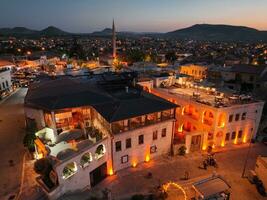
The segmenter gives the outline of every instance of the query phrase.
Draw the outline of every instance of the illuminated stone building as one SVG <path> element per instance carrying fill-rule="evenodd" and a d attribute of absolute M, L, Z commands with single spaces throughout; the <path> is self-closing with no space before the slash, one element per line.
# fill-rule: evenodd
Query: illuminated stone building
<path fill-rule="evenodd" d="M 45 157 L 51 160 L 53 170 L 50 173 L 50 179 L 53 183 L 53 187 L 48 187 L 41 178 L 37 178 L 40 184 L 51 198 L 55 198 L 65 193 L 80 190 L 86 187 L 92 187 L 104 179 L 107 175 L 111 175 L 117 171 L 129 167 L 135 167 L 140 163 L 147 162 L 157 156 L 164 154 L 170 153 L 174 130 L 176 105 L 134 86 L 129 83 L 129 74 L 113 75 L 107 74 L 103 74 L 94 80 L 71 78 L 61 78 L 54 80 L 42 81 L 31 86 L 25 99 L 25 113 L 27 125 L 36 125 L 39 131 L 35 133 L 37 137 L 35 141 L 37 159 Z"/>
<path fill-rule="evenodd" d="M 209 146 L 215 148 L 221 148 L 230 145 L 245 143 L 255 138 L 260 122 L 264 101 L 256 100 L 247 95 L 235 95 L 228 93 L 220 92 L 213 88 L 206 87 L 192 83 L 190 84 L 180 84 L 172 79 L 167 83 L 159 87 L 155 87 L 155 83 L 157 78 L 153 78 L 154 84 L 148 84 L 148 80 L 138 83 L 152 93 L 168 100 L 180 106 L 180 108 L 176 110 L 176 122 L 174 142 L 178 147 L 182 145 L 186 146 L 188 152 L 203 150 L 206 150 Z M 167 80 L 169 80 L 174 76 L 170 76 Z"/>
<path fill-rule="evenodd" d="M 207 71 L 208 67 L 204 65 L 200 64 L 186 64 L 188 65 L 183 65 L 179 67 L 180 69 L 180 74 L 185 74 L 190 76 L 194 78 L 194 80 L 198 80 L 205 79 L 207 75 Z"/>

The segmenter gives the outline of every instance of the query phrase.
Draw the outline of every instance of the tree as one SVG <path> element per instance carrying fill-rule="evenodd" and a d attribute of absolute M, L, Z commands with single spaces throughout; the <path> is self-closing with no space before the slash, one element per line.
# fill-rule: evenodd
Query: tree
<path fill-rule="evenodd" d="M 178 150 L 178 154 L 182 156 L 184 156 L 186 153 L 186 147 L 185 146 L 181 146 Z"/>
<path fill-rule="evenodd" d="M 174 51 L 170 51 L 168 52 L 167 52 L 165 56 L 166 60 L 170 62 L 174 62 L 177 58 L 176 53 Z"/>
<path fill-rule="evenodd" d="M 31 152 L 34 152 L 35 148 L 34 142 L 36 138 L 35 134 L 31 134 L 27 133 L 28 134 L 25 134 L 23 141 L 24 146 Z"/>
<path fill-rule="evenodd" d="M 132 50 L 128 52 L 127 51 L 126 58 L 126 59 L 128 63 L 132 63 L 142 61 L 144 61 L 145 55 L 142 51 L 138 50 Z"/>
<path fill-rule="evenodd" d="M 43 181 L 46 185 L 47 187 L 52 188 L 53 188 L 55 184 L 51 181 L 50 177 L 50 173 L 52 170 L 52 166 L 50 162 L 47 158 L 42 158 L 40 159 L 35 161 L 34 166 L 34 170 L 36 173 L 41 175 L 42 182 Z"/>
<path fill-rule="evenodd" d="M 42 177 L 49 176 L 50 171 L 51 173 L 52 167 L 52 166 L 47 158 L 42 158 L 40 159 L 35 161 L 34 166 L 34 170 L 36 173 L 41 175 Z"/>
<path fill-rule="evenodd" d="M 26 121 L 26 133 L 24 137 L 23 142 L 24 146 L 27 147 L 30 152 L 34 152 L 35 149 L 34 142 L 36 138 L 35 133 L 37 130 L 37 125 L 35 120 L 27 118 Z"/>

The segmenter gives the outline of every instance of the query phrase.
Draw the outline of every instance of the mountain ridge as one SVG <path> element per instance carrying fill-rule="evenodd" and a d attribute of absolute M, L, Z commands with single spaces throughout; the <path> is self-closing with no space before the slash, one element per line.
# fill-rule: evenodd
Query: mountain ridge
<path fill-rule="evenodd" d="M 166 37 L 170 37 L 180 39 L 206 40 L 228 41 L 256 41 L 261 40 L 266 41 L 267 39 L 267 31 L 260 31 L 256 29 L 244 26 L 238 26 L 219 24 L 196 24 L 194 25 L 189 27 L 168 32 L 164 34 Z"/>
<path fill-rule="evenodd" d="M 129 32 L 125 31 L 117 32 L 118 36 L 132 37 L 145 36 L 158 37 L 178 39 L 202 40 L 217 41 L 247 41 L 251 42 L 262 41 L 267 41 L 267 31 L 261 31 L 254 28 L 243 26 L 239 26 L 220 24 L 196 24 L 189 27 L 184 28 L 164 33 L 157 33 L 133 32 Z M 96 31 L 91 33 L 72 33 L 64 31 L 54 26 L 50 26 L 46 28 L 41 30 L 37 30 L 29 29 L 24 27 L 4 28 L 0 28 L 0 35 L 5 36 L 60 36 L 83 35 L 93 36 L 106 37 L 112 35 L 112 28 L 106 28 L 100 31 Z"/>

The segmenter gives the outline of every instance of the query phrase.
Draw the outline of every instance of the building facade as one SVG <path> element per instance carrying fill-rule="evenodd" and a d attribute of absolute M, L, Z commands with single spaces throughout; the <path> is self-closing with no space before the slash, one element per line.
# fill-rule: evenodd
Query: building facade
<path fill-rule="evenodd" d="M 25 113 L 26 121 L 28 126 L 34 125 L 38 131 L 34 134 L 38 137 L 35 141 L 37 159 L 44 158 L 49 159 L 53 170 L 50 172 L 49 179 L 53 184 L 49 187 L 41 177 L 37 179 L 39 183 L 50 198 L 56 198 L 65 193 L 92 187 L 104 179 L 107 175 L 111 175 L 122 169 L 129 167 L 136 167 L 139 163 L 147 162 L 157 156 L 170 153 L 172 149 L 172 141 L 174 130 L 176 105 L 169 102 L 156 96 L 134 87 L 128 86 L 121 88 L 115 83 L 115 89 L 109 87 L 115 82 L 102 83 L 104 85 L 99 86 L 83 80 L 78 80 L 65 79 L 61 80 L 52 80 L 45 83 L 38 83 L 34 84 L 30 87 L 25 100 Z M 111 77 L 104 77 L 105 81 Z M 65 90 L 60 89 L 64 85 Z"/>
<path fill-rule="evenodd" d="M 196 80 L 198 80 L 205 79 L 207 76 L 207 71 L 208 67 L 204 65 L 196 64 L 186 64 L 188 65 L 184 65 L 180 66 L 180 74 L 184 74 L 188 75 L 192 77 Z"/>
<path fill-rule="evenodd" d="M 180 82 L 178 79 L 167 84 L 158 87 L 154 84 L 148 84 L 149 80 L 141 81 L 138 83 L 148 91 L 178 105 L 180 107 L 175 112 L 176 117 L 174 143 L 178 148 L 182 145 L 186 147 L 187 153 L 201 150 L 205 150 L 209 147 L 216 148 L 223 148 L 230 145 L 235 145 L 249 142 L 251 139 L 255 139 L 261 118 L 264 102 L 260 100 L 257 100 L 248 95 L 236 95 L 229 93 L 223 93 L 214 88 L 198 85 L 192 82 Z M 157 82 L 157 77 L 153 77 L 151 81 Z"/>
<path fill-rule="evenodd" d="M 10 68 L 6 68 L 7 67 L 3 68 L 0 68 L 0 100 L 3 95 L 4 97 L 4 94 L 9 92 L 10 91 L 12 86 L 11 77 L 11 73 Z"/>

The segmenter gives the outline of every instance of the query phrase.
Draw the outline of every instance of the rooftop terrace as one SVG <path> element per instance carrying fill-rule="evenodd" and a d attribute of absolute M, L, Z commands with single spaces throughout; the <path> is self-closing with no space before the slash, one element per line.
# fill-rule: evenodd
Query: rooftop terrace
<path fill-rule="evenodd" d="M 175 85 L 177 86 L 173 86 L 166 88 L 158 88 L 159 91 L 162 91 L 167 92 L 183 99 L 185 99 L 193 101 L 210 106 L 217 107 L 215 108 L 225 107 L 229 107 L 235 105 L 241 105 L 255 102 L 259 101 L 255 99 L 252 96 L 248 95 L 237 95 L 223 89 L 219 89 L 213 88 L 194 85 L 190 86 L 185 86 Z"/>

